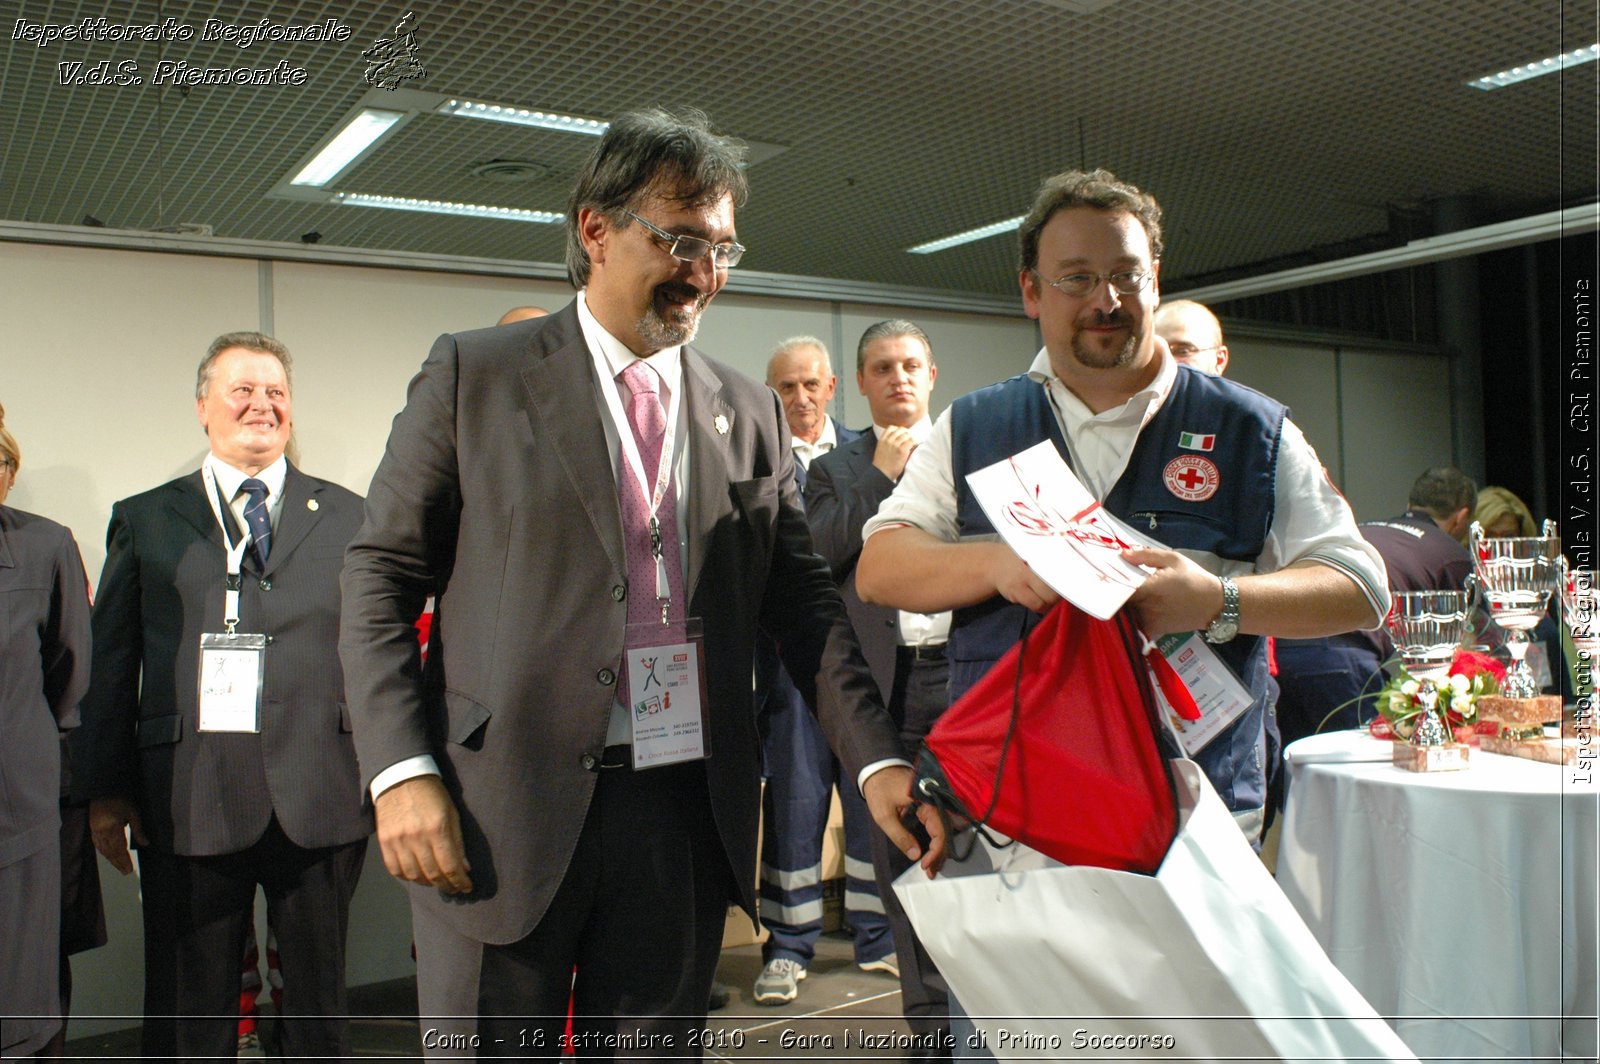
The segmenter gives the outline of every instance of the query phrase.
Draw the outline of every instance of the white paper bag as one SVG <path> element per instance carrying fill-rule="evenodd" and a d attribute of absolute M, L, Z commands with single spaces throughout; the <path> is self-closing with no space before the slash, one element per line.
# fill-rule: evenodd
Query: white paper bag
<path fill-rule="evenodd" d="M 1173 763 L 1183 827 L 1155 877 L 1061 864 L 1018 844 L 998 851 L 982 844 L 967 862 L 950 864 L 931 882 L 914 866 L 894 886 L 923 943 L 995 1056 L 1002 1060 L 1091 1058 L 1415 1062 L 1416 1058 L 1328 958 L 1250 847 L 1197 765 L 1182 759 Z"/>

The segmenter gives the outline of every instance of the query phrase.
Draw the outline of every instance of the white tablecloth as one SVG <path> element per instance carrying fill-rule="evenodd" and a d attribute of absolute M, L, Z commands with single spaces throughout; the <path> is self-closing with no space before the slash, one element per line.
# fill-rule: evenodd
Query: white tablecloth
<path fill-rule="evenodd" d="M 1288 747 L 1289 793 L 1277 869 L 1279 883 L 1335 964 L 1421 1058 L 1443 1061 L 1596 1059 L 1598 790 L 1575 769 L 1471 751 L 1471 767 L 1462 772 L 1412 773 L 1389 764 L 1389 745 L 1357 731 L 1312 736 Z"/>

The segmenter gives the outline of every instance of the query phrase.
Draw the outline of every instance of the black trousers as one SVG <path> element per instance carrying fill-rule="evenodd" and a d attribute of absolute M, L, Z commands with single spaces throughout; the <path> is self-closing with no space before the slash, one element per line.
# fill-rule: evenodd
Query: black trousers
<path fill-rule="evenodd" d="M 506 945 L 483 943 L 460 934 L 427 905 L 413 904 L 423 1048 L 428 1058 L 484 1057 L 557 1058 L 564 1050 L 569 999 L 573 1014 L 571 1046 L 579 1058 L 700 1057 L 709 995 L 734 879 L 713 818 L 703 761 L 633 772 L 629 767 L 604 768 L 564 878 L 543 918 L 525 938 Z"/>
<path fill-rule="evenodd" d="M 288 840 L 274 818 L 261 838 L 246 850 L 220 856 L 190 857 L 144 847 L 139 853 L 145 936 L 145 1011 L 141 1051 L 146 1058 L 186 1060 L 235 1056 L 244 942 L 258 884 L 265 890 L 269 921 L 275 931 L 284 983 L 283 1012 L 277 1027 L 278 1049 L 286 1059 L 349 1056 L 345 963 L 349 905 L 364 863 L 367 839 L 329 848 L 305 849 Z"/>
<path fill-rule="evenodd" d="M 899 960 L 903 1015 L 912 1031 L 919 1035 L 948 1031 L 948 986 L 917 937 L 893 889 L 892 882 L 913 864 L 891 844 L 880 830 L 872 834 L 874 870 Z M 923 738 L 948 706 L 948 662 L 942 658 L 917 660 L 908 648 L 901 648 L 897 660 L 895 683 L 888 709 L 901 728 L 901 741 L 908 759 L 913 761 Z M 929 842 L 919 826 L 913 829 L 923 847 Z"/>

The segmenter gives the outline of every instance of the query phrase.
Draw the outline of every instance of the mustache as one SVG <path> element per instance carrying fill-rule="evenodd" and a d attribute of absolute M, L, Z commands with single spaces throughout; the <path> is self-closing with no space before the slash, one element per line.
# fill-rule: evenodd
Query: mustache
<path fill-rule="evenodd" d="M 1098 309 L 1088 312 L 1081 324 L 1093 327 L 1118 326 L 1127 326 L 1131 324 L 1131 317 L 1119 308 L 1109 313 Z"/>
<path fill-rule="evenodd" d="M 657 291 L 675 299 L 693 299 L 697 308 L 703 308 L 708 298 L 706 294 L 693 285 L 677 282 L 667 282 L 657 286 Z"/>

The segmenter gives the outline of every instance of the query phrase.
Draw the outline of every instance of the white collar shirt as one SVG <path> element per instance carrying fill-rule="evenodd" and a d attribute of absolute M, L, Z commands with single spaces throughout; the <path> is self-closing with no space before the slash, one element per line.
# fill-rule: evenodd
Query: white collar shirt
<path fill-rule="evenodd" d="M 230 465 L 212 453 L 208 453 L 202 464 L 208 470 L 222 497 L 226 501 L 236 528 L 241 533 L 248 534 L 249 527 L 244 517 L 244 510 L 249 497 L 241 493 L 240 486 L 251 475 Z M 267 487 L 268 494 L 266 500 L 271 527 L 276 531 L 280 521 L 287 470 L 286 456 L 280 455 L 275 461 L 253 476 Z"/>
<path fill-rule="evenodd" d="M 1124 472 L 1140 432 L 1164 403 L 1176 380 L 1177 362 L 1168 354 L 1158 351 L 1161 363 L 1153 380 L 1118 406 L 1096 414 L 1057 377 L 1050 363 L 1048 350 L 1040 349 L 1028 371 L 1029 378 L 1046 385 L 1052 407 L 1068 445 L 1078 477 L 1095 498 L 1103 502 Z"/>
<path fill-rule="evenodd" d="M 815 442 L 808 442 L 797 436 L 791 436 L 791 444 L 795 459 L 808 471 L 810 463 L 821 455 L 833 450 L 837 445 L 837 432 L 832 416 L 824 415 L 823 430 Z"/>

